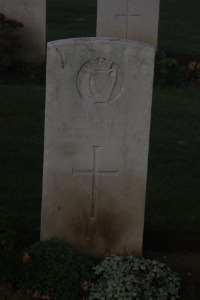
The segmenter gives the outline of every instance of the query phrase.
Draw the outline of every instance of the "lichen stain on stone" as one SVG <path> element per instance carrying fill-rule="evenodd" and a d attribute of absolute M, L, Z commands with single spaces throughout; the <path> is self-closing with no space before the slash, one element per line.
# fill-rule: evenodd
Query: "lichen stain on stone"
<path fill-rule="evenodd" d="M 79 153 L 81 151 L 80 146 L 79 144 L 71 143 L 68 142 L 67 144 L 62 146 L 61 149 L 61 150 L 66 156 L 70 156 L 75 155 Z"/>
<path fill-rule="evenodd" d="M 73 220 L 71 224 L 73 232 L 77 239 L 80 239 L 80 243 L 83 248 L 86 248 L 86 252 L 91 253 L 89 252 L 98 253 L 99 251 L 103 254 L 107 255 L 113 253 L 115 246 L 119 243 L 121 238 L 124 234 L 124 231 L 128 221 L 126 217 L 122 214 L 120 212 L 116 213 L 113 207 L 102 208 L 98 208 L 97 211 L 96 218 L 90 218 L 89 212 L 86 212 L 86 210 L 81 203 L 79 206 L 79 213 Z M 101 249 L 99 249 L 99 244 L 100 246 Z"/>
<path fill-rule="evenodd" d="M 122 233 L 120 228 L 119 227 L 119 222 L 120 216 L 115 213 L 112 211 L 108 211 L 105 209 L 101 209 L 98 213 L 98 215 L 96 225 L 98 234 L 104 239 L 105 243 L 105 250 L 107 254 L 111 254 L 112 250 L 114 247 L 118 242 Z"/>

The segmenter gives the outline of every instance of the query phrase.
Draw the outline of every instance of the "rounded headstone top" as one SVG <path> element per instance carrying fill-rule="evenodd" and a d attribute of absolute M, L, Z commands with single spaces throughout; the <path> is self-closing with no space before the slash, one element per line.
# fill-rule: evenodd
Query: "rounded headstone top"
<path fill-rule="evenodd" d="M 145 47 L 154 50 L 154 46 L 144 43 L 136 41 L 129 40 L 125 39 L 101 37 L 100 38 L 96 37 L 85 37 L 81 38 L 76 38 L 64 39 L 52 41 L 47 43 L 47 47 L 63 46 L 67 44 L 71 44 L 88 43 L 105 43 L 122 44 L 135 46 L 140 47 Z"/>

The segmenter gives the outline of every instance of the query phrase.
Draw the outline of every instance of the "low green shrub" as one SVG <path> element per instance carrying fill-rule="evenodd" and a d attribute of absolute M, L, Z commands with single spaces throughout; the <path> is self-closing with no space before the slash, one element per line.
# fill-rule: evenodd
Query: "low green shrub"
<path fill-rule="evenodd" d="M 200 85 L 200 58 L 196 58 L 198 59 L 194 59 L 189 62 L 188 67 L 188 82 L 192 85 Z"/>
<path fill-rule="evenodd" d="M 157 53 L 155 61 L 155 68 L 154 83 L 161 86 L 168 86 L 173 87 L 182 86 L 188 83 L 188 72 L 185 66 L 179 64 L 176 58 L 171 57 L 166 54 L 167 53 L 162 52 L 158 53 Z"/>
<path fill-rule="evenodd" d="M 19 277 L 18 288 L 24 291 L 39 291 L 40 294 L 50 296 L 52 300 L 64 300 L 69 299 L 71 300 L 82 292 L 81 285 L 83 281 L 91 275 L 93 264 L 88 258 L 82 255 L 64 241 L 55 238 L 50 240 L 38 242 L 32 245 L 27 252 L 25 261 L 24 262 Z M 30 259 L 27 259 L 28 255 Z"/>
<path fill-rule="evenodd" d="M 174 300 L 178 298 L 178 291 L 180 287 L 180 283 L 176 273 L 172 272 L 166 265 L 158 262 L 142 258 L 136 258 L 132 256 L 108 256 L 98 265 L 94 268 L 95 276 L 94 283 L 90 290 L 89 300 L 112 300 L 116 299 L 121 300 L 130 300 L 134 299 L 143 300 Z"/>
<path fill-rule="evenodd" d="M 16 52 L 17 50 L 20 46 L 18 39 L 17 31 L 21 28 L 23 28 L 23 24 L 15 20 L 10 19 L 6 18 L 5 14 L 0 13 L 0 71 L 6 71 L 11 68 L 14 64 L 16 59 Z"/>

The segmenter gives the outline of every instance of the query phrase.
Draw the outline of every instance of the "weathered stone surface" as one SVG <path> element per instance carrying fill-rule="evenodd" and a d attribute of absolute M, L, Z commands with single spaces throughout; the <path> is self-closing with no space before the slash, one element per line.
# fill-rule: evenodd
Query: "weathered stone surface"
<path fill-rule="evenodd" d="M 24 28 L 19 31 L 20 45 L 21 43 L 20 55 L 23 60 L 29 62 L 39 62 L 45 59 L 46 45 L 46 0 L 0 0 L 0 12 L 6 15 L 7 19 L 8 18 L 14 19 L 24 24 Z"/>
<path fill-rule="evenodd" d="M 133 40 L 146 43 L 157 46 L 158 25 L 159 15 L 159 4 L 160 0 L 98 0 L 97 27 L 97 37 L 111 37 L 127 39 Z"/>
<path fill-rule="evenodd" d="M 74 39 L 52 42 L 48 44 L 47 61 L 47 84 L 44 159 L 43 192 L 41 238 L 46 239 L 54 236 L 61 237 L 91 255 L 100 256 L 108 253 L 135 254 L 141 253 L 142 248 L 144 211 L 148 155 L 150 119 L 151 111 L 154 56 L 154 48 L 144 44 L 123 40 L 90 38 L 92 39 Z"/>

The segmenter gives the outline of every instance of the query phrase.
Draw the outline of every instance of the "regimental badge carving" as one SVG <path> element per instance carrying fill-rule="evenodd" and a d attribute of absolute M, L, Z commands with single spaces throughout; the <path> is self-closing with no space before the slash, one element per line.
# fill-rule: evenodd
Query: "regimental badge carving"
<path fill-rule="evenodd" d="M 118 65 L 114 62 L 105 58 L 101 57 L 102 58 L 96 58 L 89 61 L 84 64 L 80 69 L 77 76 L 77 87 L 81 97 L 92 102 L 94 104 L 107 104 L 117 99 L 120 95 L 122 91 L 123 87 L 123 75 Z"/>

